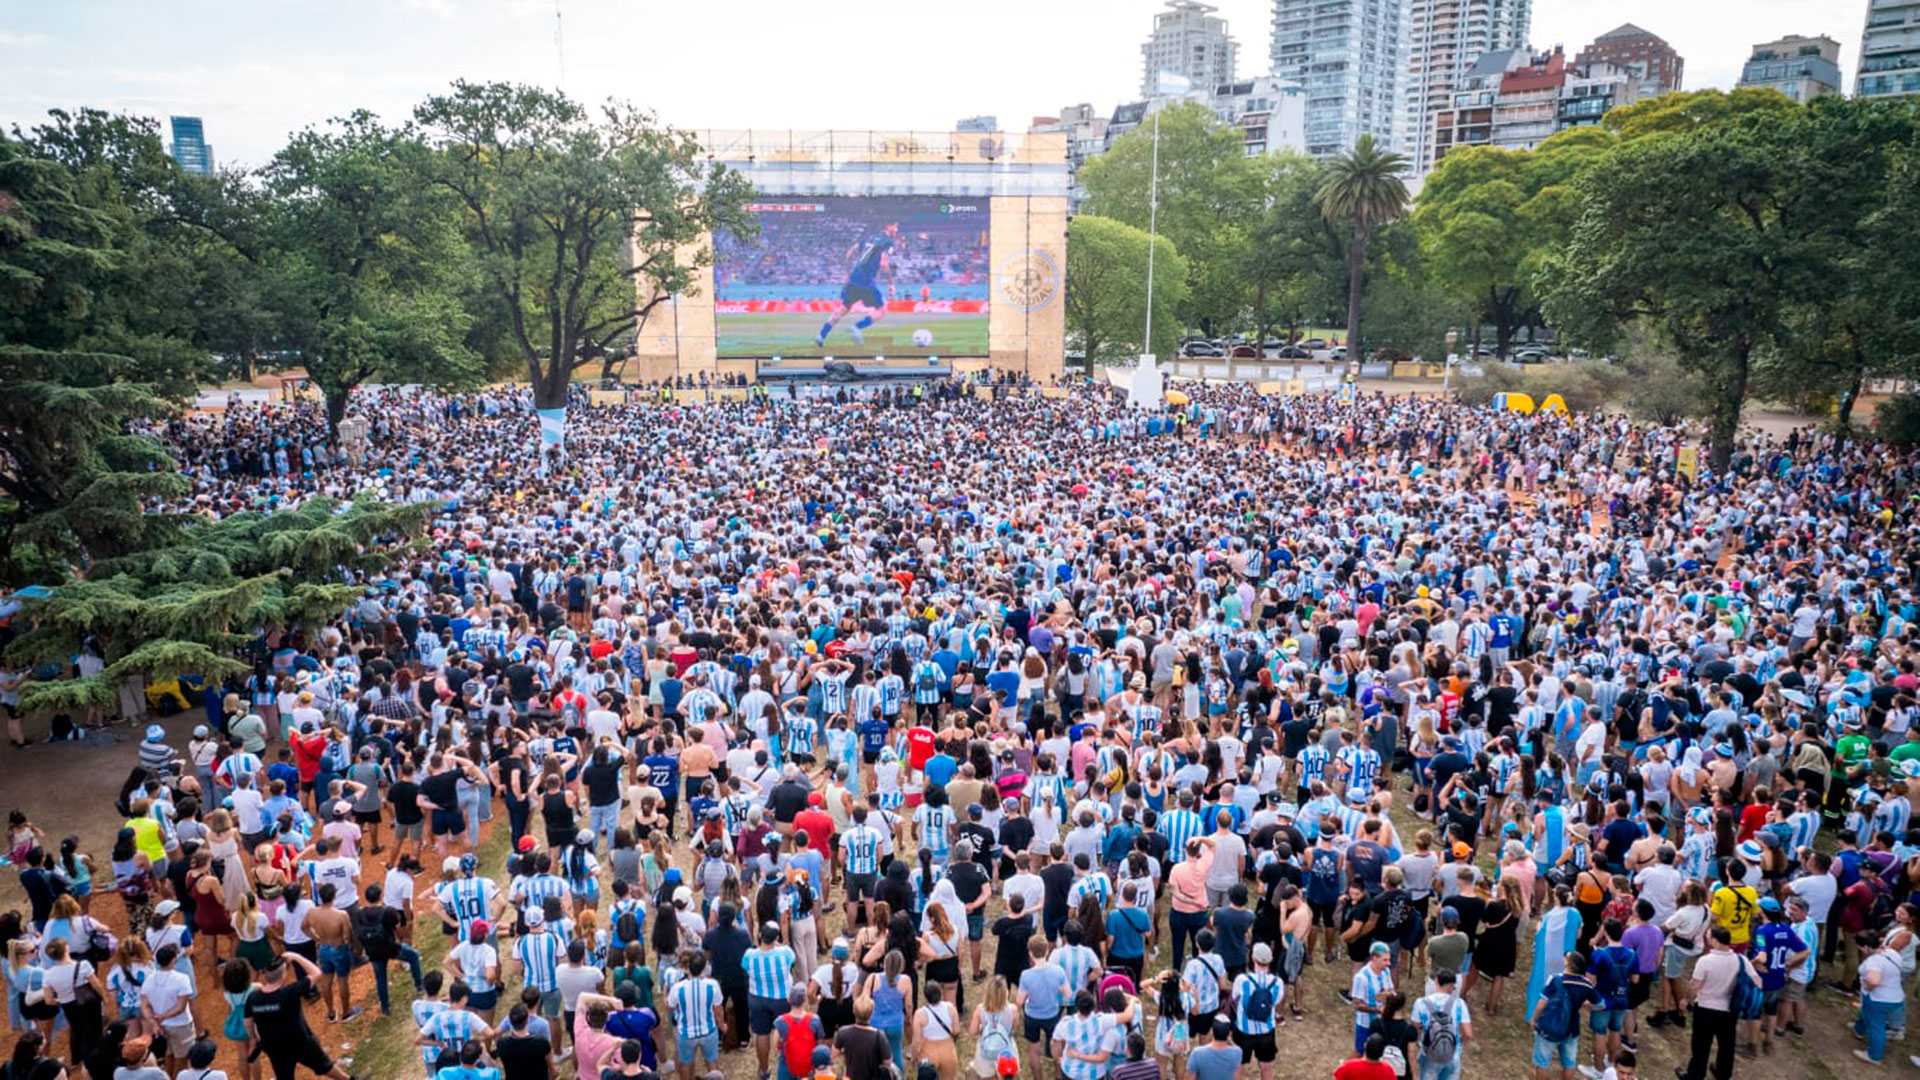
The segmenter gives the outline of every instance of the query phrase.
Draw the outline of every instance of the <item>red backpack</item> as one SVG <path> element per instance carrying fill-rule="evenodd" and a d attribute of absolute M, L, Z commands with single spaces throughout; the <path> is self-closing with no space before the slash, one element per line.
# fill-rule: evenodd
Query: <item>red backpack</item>
<path fill-rule="evenodd" d="M 781 1044 L 788 1074 L 797 1077 L 809 1076 L 814 1068 L 813 1055 L 817 1040 L 813 1014 L 808 1013 L 790 1012 L 781 1018 L 786 1021 L 786 1030 Z"/>

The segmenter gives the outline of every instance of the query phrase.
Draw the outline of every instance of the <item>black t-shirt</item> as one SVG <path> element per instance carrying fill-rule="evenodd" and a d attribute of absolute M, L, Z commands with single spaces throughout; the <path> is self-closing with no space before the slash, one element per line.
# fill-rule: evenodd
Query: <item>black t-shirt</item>
<path fill-rule="evenodd" d="M 264 1045 L 286 1050 L 313 1040 L 303 1016 L 304 994 L 300 983 L 293 981 L 275 990 L 254 989 L 244 1004 L 244 1017 L 253 1022 Z"/>
<path fill-rule="evenodd" d="M 800 812 L 805 809 L 812 789 L 806 784 L 796 781 L 788 781 L 774 786 L 768 797 L 768 806 L 773 812 L 775 820 L 784 824 L 791 824 Z"/>
<path fill-rule="evenodd" d="M 420 786 L 420 790 L 434 805 L 438 809 L 450 812 L 458 809 L 458 794 L 457 783 L 462 774 L 462 770 L 455 769 L 430 776 Z"/>
<path fill-rule="evenodd" d="M 1282 725 L 1283 745 L 1283 756 L 1289 760 L 1294 760 L 1306 747 L 1310 733 L 1315 723 L 1314 717 L 1303 714 Z"/>
<path fill-rule="evenodd" d="M 892 1048 L 887 1035 L 872 1026 L 849 1025 L 840 1028 L 834 1035 L 833 1046 L 841 1051 L 846 1064 L 846 1077 L 850 1080 L 878 1080 L 882 1062 L 892 1063 Z"/>
<path fill-rule="evenodd" d="M 587 787 L 590 805 L 603 807 L 617 803 L 620 797 L 620 784 L 622 768 L 617 760 L 610 760 L 605 764 L 589 764 L 582 769 L 581 776 Z"/>
<path fill-rule="evenodd" d="M 988 886 L 990 880 L 988 875 L 977 862 L 969 860 L 964 862 L 956 861 L 949 866 L 947 876 L 954 886 L 956 894 L 963 903 L 971 905 Z"/>
<path fill-rule="evenodd" d="M 993 972 L 1015 982 L 1028 965 L 1028 944 L 1035 930 L 1034 921 L 1029 913 L 1018 917 L 1004 916 L 996 920 L 991 928 L 997 939 Z"/>
<path fill-rule="evenodd" d="M 1373 933 L 1374 941 L 1391 942 L 1403 942 L 1409 929 L 1417 917 L 1409 897 L 1403 889 L 1390 889 L 1382 892 L 1371 901 L 1370 912 L 1378 917 Z"/>
<path fill-rule="evenodd" d="M 1503 730 L 1511 725 L 1518 708 L 1517 704 L 1518 696 L 1517 690 L 1511 686 L 1495 686 L 1488 692 L 1487 725 L 1489 734 L 1497 737 Z"/>
<path fill-rule="evenodd" d="M 1444 902 L 1444 906 L 1451 908 L 1459 915 L 1460 930 L 1469 938 L 1469 951 L 1477 945 L 1477 936 L 1488 902 L 1470 893 L 1457 896 Z"/>
<path fill-rule="evenodd" d="M 1072 867 L 1064 863 L 1054 863 L 1039 871 L 1044 887 L 1044 912 L 1048 918 L 1059 918 L 1068 915 L 1068 894 L 1076 877 Z"/>
<path fill-rule="evenodd" d="M 546 1080 L 548 1073 L 545 1059 L 553 1052 L 549 1040 L 530 1033 L 523 1035 L 509 1033 L 501 1036 L 497 1041 L 494 1055 L 502 1070 L 503 1080 Z"/>
<path fill-rule="evenodd" d="M 524 662 L 516 662 L 507 667 L 504 674 L 508 683 L 511 697 L 516 701 L 526 701 L 533 696 L 537 671 L 532 665 Z"/>
<path fill-rule="evenodd" d="M 998 840 L 1003 851 L 1002 868 L 1002 877 L 1009 876 L 1012 871 L 1012 854 L 1029 850 L 1035 834 L 1035 830 L 1031 819 L 1023 816 L 1017 817 L 1004 817 L 1000 826 Z"/>
<path fill-rule="evenodd" d="M 395 824 L 400 825 L 408 825 L 417 824 L 423 820 L 424 815 L 417 801 L 420 794 L 420 787 L 410 780 L 403 779 L 395 782 L 388 788 L 388 800 L 393 807 Z"/>

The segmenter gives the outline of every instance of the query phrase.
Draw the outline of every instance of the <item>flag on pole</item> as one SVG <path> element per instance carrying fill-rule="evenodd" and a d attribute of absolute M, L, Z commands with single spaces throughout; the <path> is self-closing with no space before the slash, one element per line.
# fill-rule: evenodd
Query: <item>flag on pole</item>
<path fill-rule="evenodd" d="M 1192 79 L 1177 72 L 1162 69 L 1157 71 L 1155 91 L 1157 96 L 1183 96 L 1192 91 L 1193 87 Z"/>

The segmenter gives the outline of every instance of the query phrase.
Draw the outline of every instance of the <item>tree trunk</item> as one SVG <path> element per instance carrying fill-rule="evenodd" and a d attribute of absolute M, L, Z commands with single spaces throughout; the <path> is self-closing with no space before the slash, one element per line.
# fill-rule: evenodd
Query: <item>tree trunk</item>
<path fill-rule="evenodd" d="M 1863 376 L 1857 371 L 1848 385 L 1841 394 L 1837 403 L 1837 425 L 1842 432 L 1849 431 L 1851 427 L 1851 415 L 1862 389 Z"/>
<path fill-rule="evenodd" d="M 328 426 L 328 441 L 330 445 L 338 446 L 338 428 L 345 415 L 351 391 L 351 386 L 338 386 L 322 386 Z"/>
<path fill-rule="evenodd" d="M 1364 280 L 1364 266 L 1368 237 L 1365 220 L 1356 217 L 1349 256 L 1349 305 L 1346 342 L 1348 375 L 1357 379 L 1361 355 L 1361 321 Z"/>
<path fill-rule="evenodd" d="M 1750 374 L 1751 345 L 1743 341 L 1736 344 L 1727 372 L 1719 382 L 1719 399 L 1714 403 L 1710 423 L 1710 434 L 1713 442 L 1710 461 L 1716 476 L 1723 475 L 1729 466 L 1736 442 Z"/>
<path fill-rule="evenodd" d="M 534 395 L 535 408 L 563 408 L 567 403 L 568 379 L 570 372 L 564 361 L 544 359 L 536 357 L 528 360 L 530 379 Z"/>

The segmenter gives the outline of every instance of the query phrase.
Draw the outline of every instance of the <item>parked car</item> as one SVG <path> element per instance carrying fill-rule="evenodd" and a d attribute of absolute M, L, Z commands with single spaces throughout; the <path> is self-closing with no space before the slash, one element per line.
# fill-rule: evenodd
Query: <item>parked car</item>
<path fill-rule="evenodd" d="M 1201 341 L 1187 346 L 1183 351 L 1183 355 L 1189 358 L 1224 358 L 1226 354 L 1222 349 L 1208 342 Z"/>
<path fill-rule="evenodd" d="M 1297 345 L 1280 347 L 1276 354 L 1277 359 L 1307 360 L 1312 358 L 1311 352 L 1307 349 Z"/>
<path fill-rule="evenodd" d="M 1549 362 L 1551 356 L 1545 349 L 1537 348 L 1525 348 L 1516 353 L 1514 358 L 1516 362 L 1523 364 L 1541 364 Z"/>
<path fill-rule="evenodd" d="M 1591 359 L 1591 355 L 1588 350 L 1575 348 L 1569 351 L 1568 356 L 1571 360 L 1578 361 L 1583 361 Z"/>
<path fill-rule="evenodd" d="M 1260 351 L 1251 344 L 1243 343 L 1232 346 L 1229 352 L 1230 357 L 1234 359 L 1260 359 Z"/>
<path fill-rule="evenodd" d="M 1336 362 L 1344 362 L 1347 358 L 1348 352 L 1345 345 L 1342 345 L 1332 348 L 1329 359 Z"/>
<path fill-rule="evenodd" d="M 1300 347 L 1311 351 L 1330 349 L 1330 345 L 1327 339 L 1315 337 L 1303 340 L 1299 344 Z"/>
<path fill-rule="evenodd" d="M 1278 338 L 1268 336 L 1261 341 L 1260 345 L 1263 350 L 1275 350 L 1283 347 L 1287 344 Z"/>

